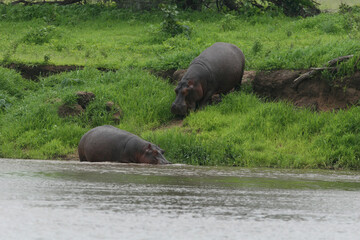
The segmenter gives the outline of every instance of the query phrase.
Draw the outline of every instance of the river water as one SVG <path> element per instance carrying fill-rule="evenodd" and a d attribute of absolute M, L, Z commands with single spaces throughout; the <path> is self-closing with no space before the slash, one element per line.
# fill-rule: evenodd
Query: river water
<path fill-rule="evenodd" d="M 360 239 L 360 172 L 311 171 L 202 167 L 179 165 L 160 166 L 110 163 L 83 163 L 72 161 L 56 161 L 0 159 L 0 239 L 155 239 L 277 239 Z"/>

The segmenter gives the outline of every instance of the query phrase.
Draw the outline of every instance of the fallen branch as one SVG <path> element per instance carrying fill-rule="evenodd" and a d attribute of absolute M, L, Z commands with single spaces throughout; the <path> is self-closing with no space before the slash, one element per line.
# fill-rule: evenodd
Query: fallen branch
<path fill-rule="evenodd" d="M 317 71 L 330 70 L 335 70 L 338 68 L 334 67 L 322 67 L 318 68 L 311 68 L 309 69 Z"/>
<path fill-rule="evenodd" d="M 348 56 L 344 56 L 333 59 L 327 62 L 327 63 L 324 67 L 316 68 L 311 68 L 311 71 L 305 73 L 300 75 L 300 76 L 293 81 L 293 83 L 292 88 L 296 89 L 300 83 L 307 79 L 308 79 L 320 72 L 325 70 L 329 70 L 333 72 L 339 71 L 337 67 L 333 67 L 335 66 L 342 62 L 346 61 L 352 58 L 354 56 L 352 55 L 346 55 Z M 355 63 L 355 67 L 360 59 L 360 56 L 356 64 Z"/>
<path fill-rule="evenodd" d="M 300 76 L 293 81 L 293 85 L 292 86 L 293 88 L 297 88 L 300 83 L 306 79 L 310 78 L 311 77 L 317 73 L 317 71 L 315 70 L 311 70 L 313 71 L 310 71 L 300 75 Z"/>
<path fill-rule="evenodd" d="M 346 55 L 348 56 L 344 56 L 328 61 L 327 65 L 330 67 L 336 65 L 341 62 L 346 61 L 352 58 L 354 56 L 352 55 Z"/>

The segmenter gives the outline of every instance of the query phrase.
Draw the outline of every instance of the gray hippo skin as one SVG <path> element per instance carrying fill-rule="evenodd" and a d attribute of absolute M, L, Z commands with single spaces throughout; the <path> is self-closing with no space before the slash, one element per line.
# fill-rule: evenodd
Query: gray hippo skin
<path fill-rule="evenodd" d="M 104 125 L 92 129 L 83 135 L 79 143 L 78 150 L 80 161 L 101 162 L 111 162 L 134 163 L 161 164 L 171 164 L 163 157 L 164 150 L 153 144 L 140 138 L 140 137 L 128 132 L 109 125 Z"/>
<path fill-rule="evenodd" d="M 234 88 L 240 88 L 242 77 L 244 72 L 245 58 L 241 50 L 235 45 L 227 43 L 217 42 L 205 50 L 197 57 L 192 61 L 187 71 L 175 89 L 176 94 L 176 98 L 171 107 L 171 112 L 176 115 L 184 116 L 191 110 L 202 107 L 207 104 L 213 95 L 219 93 L 227 93 Z"/>

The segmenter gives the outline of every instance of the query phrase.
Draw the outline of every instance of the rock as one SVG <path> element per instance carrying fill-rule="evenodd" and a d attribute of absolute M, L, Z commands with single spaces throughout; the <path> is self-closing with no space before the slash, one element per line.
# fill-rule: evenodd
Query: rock
<path fill-rule="evenodd" d="M 106 103 L 106 110 L 109 112 L 114 112 L 113 115 L 113 120 L 115 124 L 119 124 L 121 119 L 123 118 L 123 112 L 119 105 L 115 104 L 111 101 L 110 101 Z"/>
<path fill-rule="evenodd" d="M 108 101 L 106 104 L 106 110 L 108 111 L 112 111 L 114 106 L 114 103 L 112 101 Z"/>
<path fill-rule="evenodd" d="M 95 99 L 95 94 L 91 92 L 86 92 L 80 91 L 76 93 L 76 94 L 78 98 L 77 103 L 78 101 L 78 104 L 82 106 L 83 109 L 86 109 L 86 107 L 89 103 L 91 101 L 94 99 Z"/>
<path fill-rule="evenodd" d="M 81 105 L 77 104 L 70 105 L 62 104 L 64 105 L 59 106 L 58 110 L 58 114 L 59 116 L 64 118 L 68 116 L 75 116 L 79 115 L 84 112 L 84 110 Z"/>
<path fill-rule="evenodd" d="M 121 119 L 122 119 L 123 115 L 122 112 L 117 112 L 113 114 L 113 120 L 115 124 L 119 124 Z"/>

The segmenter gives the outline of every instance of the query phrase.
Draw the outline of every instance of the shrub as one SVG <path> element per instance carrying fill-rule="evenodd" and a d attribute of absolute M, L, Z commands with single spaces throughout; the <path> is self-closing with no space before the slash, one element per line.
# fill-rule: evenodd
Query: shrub
<path fill-rule="evenodd" d="M 356 6 L 350 7 L 351 6 L 345 4 L 341 4 L 339 7 L 339 12 L 344 15 L 345 20 L 344 27 L 348 32 L 350 37 L 354 39 L 358 39 L 360 35 L 360 6 Z"/>
<path fill-rule="evenodd" d="M 24 43 L 28 43 L 40 45 L 47 43 L 53 38 L 54 34 L 55 27 L 53 26 L 49 26 L 45 27 L 42 27 L 30 30 L 22 39 Z"/>
<path fill-rule="evenodd" d="M 8 98 L 8 95 L 7 97 L 4 93 L 3 95 L 0 91 L 0 112 L 1 112 L 7 109 L 11 106 L 11 104 Z"/>
<path fill-rule="evenodd" d="M 27 81 L 22 78 L 21 75 L 13 70 L 6 69 L 0 67 L 0 92 L 6 93 L 10 96 L 15 96 L 13 97 L 19 98 L 23 97 L 28 90 L 34 90 L 36 85 L 36 84 L 30 81 Z"/>
<path fill-rule="evenodd" d="M 258 40 L 256 40 L 253 45 L 252 50 L 253 54 L 255 55 L 261 51 L 263 47 L 262 43 Z"/>
<path fill-rule="evenodd" d="M 237 24 L 239 24 L 235 21 L 237 17 L 232 14 L 225 14 L 224 18 L 222 19 L 220 24 L 223 31 L 235 30 L 237 28 Z"/>
<path fill-rule="evenodd" d="M 161 28 L 164 33 L 168 34 L 173 37 L 179 34 L 185 33 L 184 34 L 188 37 L 190 37 L 191 30 L 190 27 L 180 22 L 177 17 L 178 13 L 176 5 L 170 6 L 172 5 L 161 5 L 161 11 L 163 12 L 164 18 L 163 22 L 161 24 Z"/>

